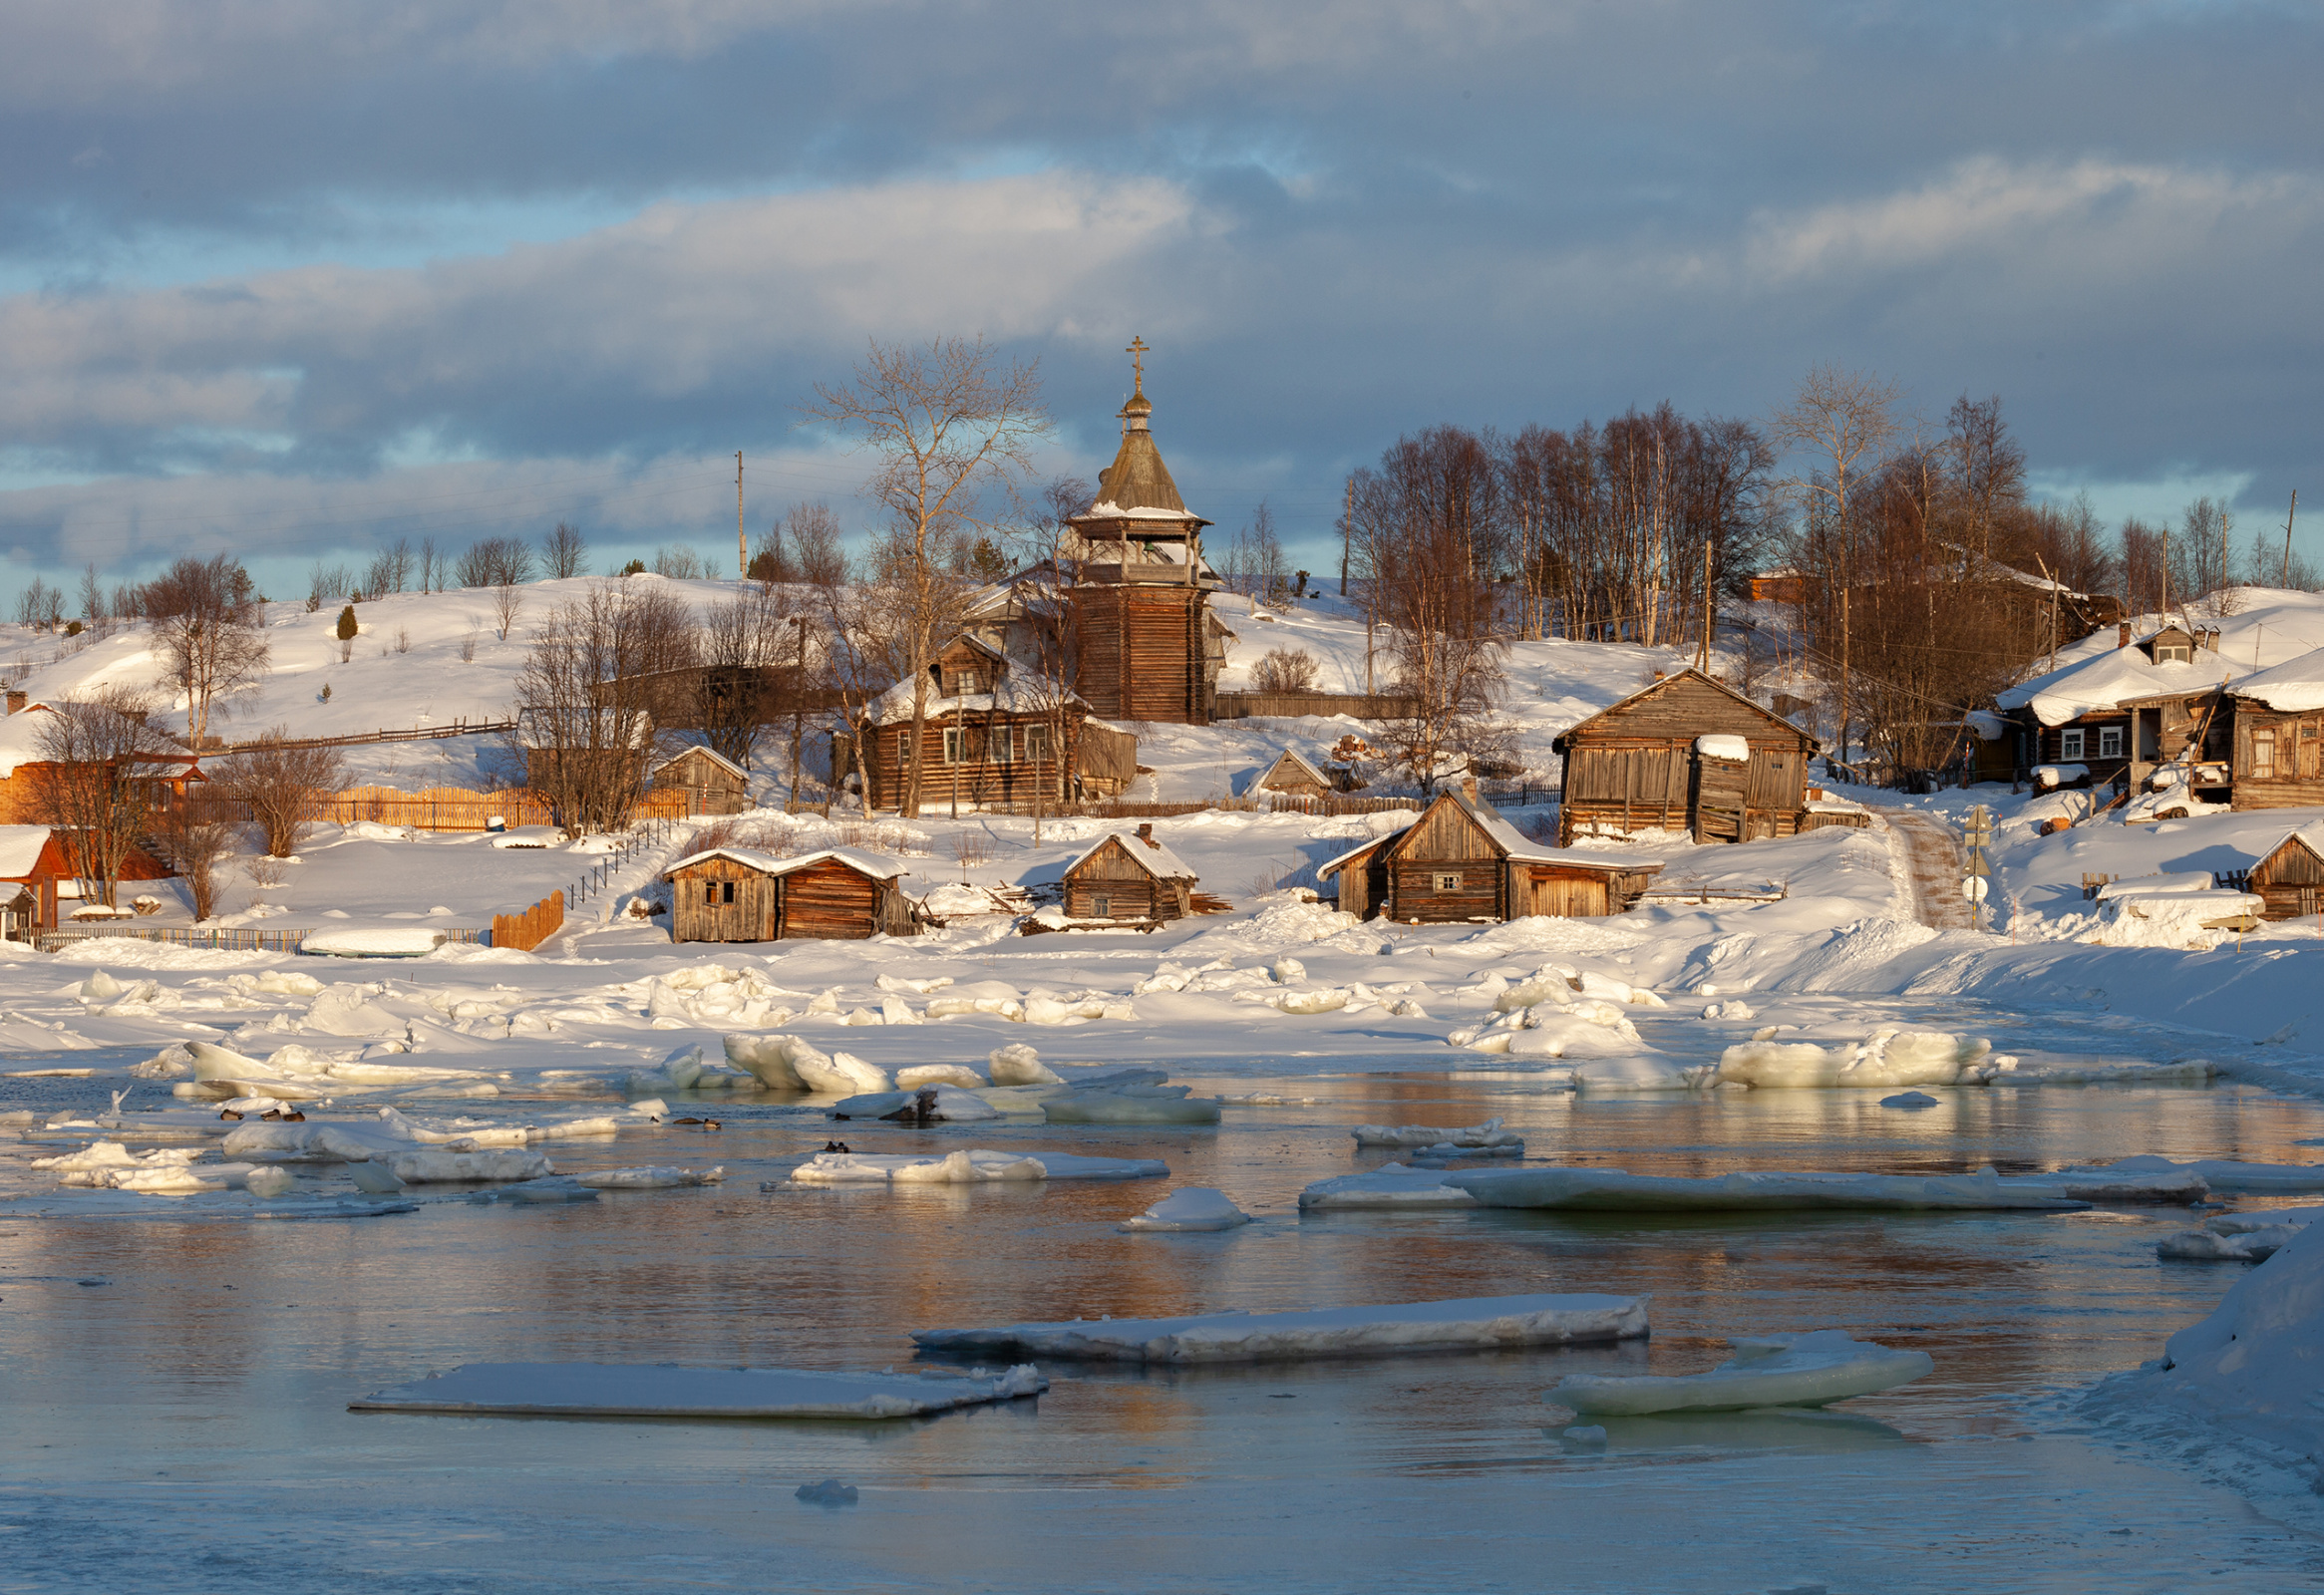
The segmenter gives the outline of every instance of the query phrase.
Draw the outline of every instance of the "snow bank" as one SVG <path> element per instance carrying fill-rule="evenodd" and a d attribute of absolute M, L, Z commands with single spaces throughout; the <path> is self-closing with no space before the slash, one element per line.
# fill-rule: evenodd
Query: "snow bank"
<path fill-rule="evenodd" d="M 803 1184 L 961 1184 L 1052 1179 L 1130 1179 L 1167 1176 L 1167 1165 L 1158 1160 L 1105 1158 L 1045 1152 L 1038 1156 L 972 1147 L 941 1156 L 916 1154 L 820 1153 L 793 1171 L 792 1182 Z"/>
<path fill-rule="evenodd" d="M 1445 1174 L 1445 1183 L 1465 1189 L 1485 1206 L 1624 1211 L 1655 1210 L 1801 1210 L 1833 1209 L 1954 1210 L 2078 1210 L 2090 1204 L 2067 1197 L 2055 1184 L 2023 1179 L 2002 1180 L 1990 1167 L 1970 1176 L 1918 1176 L 1814 1172 L 1741 1172 L 1705 1178 L 1635 1175 L 1616 1169 L 1568 1167 L 1458 1171 Z"/>
<path fill-rule="evenodd" d="M 1207 1187 L 1188 1187 L 1176 1191 L 1118 1227 L 1126 1231 L 1164 1232 L 1210 1232 L 1228 1230 L 1250 1222 L 1249 1216 L 1219 1190 Z"/>
<path fill-rule="evenodd" d="M 1684 1411 L 1811 1407 L 1893 1388 L 1931 1373 L 1934 1361 L 1923 1352 L 1895 1350 L 1851 1339 L 1844 1331 L 1826 1330 L 1729 1341 L 1735 1356 L 1707 1373 L 1689 1376 L 1568 1376 L 1544 1394 L 1543 1400 L 1591 1415 L 1631 1415 Z"/>
<path fill-rule="evenodd" d="M 1452 1128 L 1412 1125 L 1394 1126 L 1367 1124 L 1355 1126 L 1351 1133 L 1358 1145 L 1403 1148 L 1449 1146 L 1481 1148 L 1522 1148 L 1523 1143 L 1517 1132 L 1501 1129 L 1502 1119 L 1496 1116 L 1477 1125 Z"/>
<path fill-rule="evenodd" d="M 406 1385 L 390 1387 L 350 1403 L 350 1411 L 722 1419 L 822 1419 L 879 1420 L 910 1417 L 1038 1395 L 1049 1386 L 1030 1365 L 993 1377 L 978 1369 L 966 1376 L 858 1374 L 783 1369 L 689 1369 L 663 1365 L 549 1364 L 468 1364 Z"/>
<path fill-rule="evenodd" d="M 450 938 L 443 930 L 412 927 L 380 927 L 310 933 L 300 943 L 299 951 L 306 955 L 345 957 L 420 957 L 434 951 Z"/>
<path fill-rule="evenodd" d="M 1446 1170 L 1413 1168 L 1393 1162 L 1367 1172 L 1324 1179 L 1305 1186 L 1298 1200 L 1301 1210 L 1474 1207 L 1480 1203 L 1466 1190 L 1447 1184 Z"/>
<path fill-rule="evenodd" d="M 1028 1323 L 989 1328 L 914 1332 L 913 1339 L 924 1350 L 957 1353 L 1003 1353 L 1117 1362 L 1188 1364 L 1276 1361 L 1606 1342 L 1643 1337 L 1649 1332 L 1645 1304 L 1640 1298 L 1595 1294 L 1487 1297 L 1270 1314 L 1222 1313 L 1173 1318 Z"/>
<path fill-rule="evenodd" d="M 2208 1317 L 2170 1337 L 2163 1358 L 2135 1372 L 2106 1380 L 2087 1399 L 2088 1407 L 2152 1421 L 2160 1410 L 2197 1420 L 2310 1459 L 2317 1448 L 2316 1393 L 2324 1379 L 2324 1225 L 2304 1225 L 2234 1287 Z"/>

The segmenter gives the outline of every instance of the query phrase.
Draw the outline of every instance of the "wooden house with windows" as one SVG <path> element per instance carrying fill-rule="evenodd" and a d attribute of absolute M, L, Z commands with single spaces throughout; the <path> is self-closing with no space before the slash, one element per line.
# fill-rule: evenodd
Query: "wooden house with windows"
<path fill-rule="evenodd" d="M 650 785 L 657 791 L 685 793 L 691 813 L 717 815 L 739 814 L 750 807 L 748 774 L 738 765 L 706 746 L 693 746 L 685 749 L 653 771 Z"/>
<path fill-rule="evenodd" d="M 1564 757 L 1559 843 L 1568 844 L 1578 835 L 1621 835 L 1644 829 L 1688 829 L 1698 842 L 1747 840 L 1794 835 L 1806 808 L 1808 762 L 1819 744 L 1809 734 L 1693 668 L 1652 683 L 1561 734 L 1551 746 Z"/>
<path fill-rule="evenodd" d="M 1339 784 L 1294 750 L 1285 748 L 1275 762 L 1249 788 L 1251 795 L 1277 795 L 1305 798 L 1322 798 L 1340 790 Z"/>
<path fill-rule="evenodd" d="M 2227 669 L 2217 652 L 2218 629 L 2171 624 L 2141 638 L 2126 621 L 2118 624 L 2115 645 L 2001 693 L 1998 707 L 2017 722 L 2023 769 L 2030 774 L 2049 770 L 2056 785 L 2142 783 L 2157 765 L 2193 757 L 2198 766 L 2198 788 L 2223 789 L 2235 707 L 2219 695 Z M 2216 782 L 2203 766 L 2217 763 Z"/>
<path fill-rule="evenodd" d="M 2248 871 L 2246 889 L 2264 899 L 2261 917 L 2272 922 L 2324 915 L 2324 822 L 2318 822 L 2290 831 Z"/>
<path fill-rule="evenodd" d="M 1038 799 L 1052 807 L 1085 797 L 1118 795 L 1136 775 L 1136 736 L 1091 720 L 1088 703 L 1052 678 L 1023 666 L 981 638 L 966 634 L 950 639 L 931 664 L 923 730 L 916 753 L 912 745 L 913 682 L 901 681 L 868 706 L 861 725 L 840 739 L 833 758 L 841 781 L 853 773 L 853 738 L 860 738 L 872 808 L 895 807 L 902 801 L 905 773 L 915 756 L 923 762 L 919 794 L 922 806 L 961 803 L 1029 811 Z"/>
<path fill-rule="evenodd" d="M 1324 863 L 1317 872 L 1319 882 L 1337 878 L 1340 909 L 1364 919 L 1385 918 L 1401 923 L 1452 923 L 1504 920 L 1528 916 L 1597 917 L 1626 911 L 1661 867 L 1660 859 L 1547 846 L 1529 840 L 1479 796 L 1472 781 L 1439 796 L 1408 828 L 1369 842 Z"/>
<path fill-rule="evenodd" d="M 2228 740 L 2232 749 L 2232 805 L 2240 809 L 2324 805 L 2324 650 L 2317 650 L 2244 677 L 2225 690 L 2233 709 Z"/>
<path fill-rule="evenodd" d="M 1134 835 L 1111 833 L 1068 865 L 1063 878 L 1065 911 L 1069 919 L 1161 924 L 1185 917 L 1191 912 L 1191 893 L 1198 881 L 1195 871 L 1153 835 L 1152 823 L 1140 823 Z"/>
<path fill-rule="evenodd" d="M 39 824 L 0 823 L 0 899 L 26 899 L 19 913 L 22 930 L 54 928 L 83 906 L 84 879 L 78 875 L 71 830 Z M 143 846 L 131 845 L 122 860 L 120 883 L 168 879 L 172 871 Z"/>
<path fill-rule="evenodd" d="M 672 941 L 755 942 L 789 939 L 866 939 L 877 934 L 916 935 L 921 921 L 915 902 L 900 890 L 901 867 L 875 855 L 844 847 L 787 858 L 752 849 L 721 847 L 691 855 L 672 864 L 662 877 L 672 887 L 671 930 Z"/>

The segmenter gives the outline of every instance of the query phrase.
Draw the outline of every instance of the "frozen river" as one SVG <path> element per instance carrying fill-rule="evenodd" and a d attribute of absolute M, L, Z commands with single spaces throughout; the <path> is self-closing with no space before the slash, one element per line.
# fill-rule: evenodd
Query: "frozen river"
<path fill-rule="evenodd" d="M 2103 1209 L 2071 1214 L 1562 1215 L 1501 1210 L 1298 1215 L 1303 1185 L 1389 1159 L 1353 1148 L 1352 1123 L 1509 1121 L 1534 1156 L 1675 1175 L 1767 1168 L 2009 1173 L 2143 1152 L 2308 1162 L 2324 1107 L 2242 1086 L 1938 1089 L 1939 1107 L 1911 1115 L 1878 1107 L 1881 1092 L 1775 1091 L 1574 1096 L 1441 1045 L 1420 1056 L 1186 1065 L 1195 1090 L 1282 1099 L 1229 1106 L 1219 1128 L 834 1126 L 806 1104 L 721 1102 L 719 1131 L 673 1127 L 553 1148 L 560 1168 L 724 1163 L 727 1184 L 532 1207 L 432 1198 L 408 1215 L 295 1223 L 70 1215 L 73 1196 L 25 1164 L 74 1140 L 0 1141 L 1 1320 L 0 1590 L 930 1590 L 2287 1591 L 2324 1583 L 2324 1541 L 2212 1482 L 2088 1432 L 2052 1394 L 2149 1358 L 2240 1276 L 2233 1266 L 2158 1264 L 2153 1247 L 2184 1210 Z M 650 1423 L 349 1414 L 351 1397 L 463 1362 L 559 1360 L 878 1369 L 911 1361 L 910 1329 L 1031 1319 L 1318 1306 L 1559 1290 L 1650 1294 L 1652 1342 L 1620 1348 L 1164 1374 L 1055 1366 L 1044 1398 L 921 1421 L 869 1425 Z M 1541 1392 L 1567 1371 L 1705 1369 L 1730 1335 L 1831 1327 L 1933 1356 L 1932 1378 L 1826 1413 L 1613 1420 L 1604 1450 L 1569 1449 Z M 1020 1146 L 1166 1159 L 1163 1182 L 842 1190 L 781 1187 L 787 1169 L 836 1131 L 858 1151 Z M 1973 1030 L 2028 1056 L 2174 1057 L 2183 1037 L 1886 1002 L 1880 1017 Z M 1222 1187 L 1259 1220 L 1223 1235 L 1123 1235 L 1113 1227 L 1177 1184 Z M 104 1107 L 106 1081 L 0 1082 L 0 1108 Z M 861 1489 L 854 1507 L 806 1506 L 792 1491 L 830 1475 Z M 459 1111 L 511 1116 L 538 1105 L 507 1099 Z"/>

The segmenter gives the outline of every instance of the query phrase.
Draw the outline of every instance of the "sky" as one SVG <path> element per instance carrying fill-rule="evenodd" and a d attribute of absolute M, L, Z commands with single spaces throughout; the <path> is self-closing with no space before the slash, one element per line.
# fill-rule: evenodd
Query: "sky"
<path fill-rule="evenodd" d="M 1688 414 L 1766 418 L 1818 362 L 1882 375 L 1935 427 L 1958 395 L 2000 396 L 2042 493 L 2166 518 L 2199 492 L 2230 497 L 2240 531 L 2281 526 L 2289 493 L 2306 483 L 2324 530 L 2324 444 L 2314 423 L 2324 241 L 2324 11 L 2312 4 L 1644 0 L 919 5 L 906 0 L 6 0 L 0 104 L 0 587 L 82 568 L 133 579 L 185 552 L 233 551 L 284 597 L 316 558 L 361 562 L 382 543 L 583 528 L 598 563 L 678 540 L 733 561 L 735 451 L 754 532 L 795 500 L 826 498 L 853 521 L 867 462 L 803 422 L 816 383 L 844 380 L 868 343 L 979 336 L 1039 368 L 1057 431 L 1040 467 L 1090 478 L 1111 458 L 1133 335 L 1145 338 L 1157 437 L 1191 507 L 1233 531 L 1265 497 L 1298 564 L 1329 566 L 1343 478 L 1404 433 L 1435 424 L 1567 426 L 1668 400 Z"/>

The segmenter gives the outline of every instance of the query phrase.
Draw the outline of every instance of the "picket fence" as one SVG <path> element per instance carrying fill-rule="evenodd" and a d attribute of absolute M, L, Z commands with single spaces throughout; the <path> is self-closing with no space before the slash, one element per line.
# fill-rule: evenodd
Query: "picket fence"
<path fill-rule="evenodd" d="M 494 914 L 490 943 L 495 947 L 530 951 L 556 933 L 563 921 L 565 896 L 560 888 L 518 914 Z"/>

